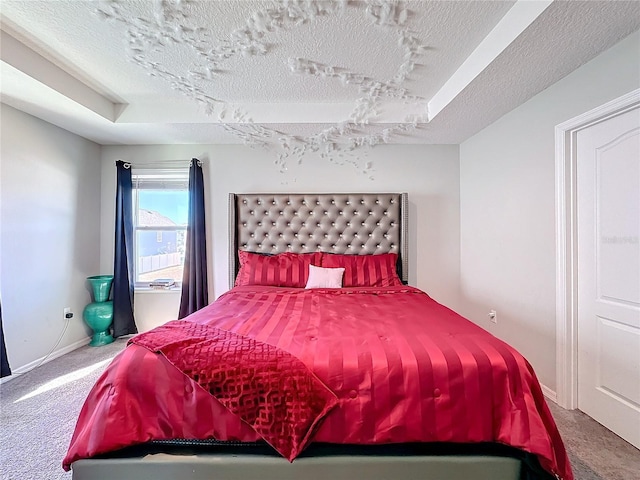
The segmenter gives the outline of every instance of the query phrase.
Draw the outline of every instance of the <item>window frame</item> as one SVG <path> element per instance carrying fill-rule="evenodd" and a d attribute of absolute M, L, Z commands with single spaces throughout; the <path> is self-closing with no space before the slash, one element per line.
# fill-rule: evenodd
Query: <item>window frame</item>
<path fill-rule="evenodd" d="M 182 278 L 175 279 L 175 286 L 168 289 L 155 289 L 149 285 L 151 280 L 143 281 L 138 281 L 139 276 L 140 248 L 138 237 L 139 232 L 149 231 L 158 232 L 182 232 L 186 242 L 187 224 L 171 226 L 139 226 L 140 199 L 139 190 L 146 190 L 160 191 L 165 190 L 184 190 L 188 197 L 189 167 L 182 167 L 150 168 L 139 167 L 132 169 L 132 216 L 133 230 L 134 262 L 133 269 L 135 290 L 150 291 L 171 291 L 181 288 Z"/>

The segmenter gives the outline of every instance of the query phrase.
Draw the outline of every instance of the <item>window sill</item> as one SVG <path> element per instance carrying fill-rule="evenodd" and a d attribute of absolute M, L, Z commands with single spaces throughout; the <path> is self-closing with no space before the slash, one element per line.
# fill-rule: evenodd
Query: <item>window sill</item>
<path fill-rule="evenodd" d="M 172 294 L 181 293 L 181 286 L 173 286 L 175 287 L 165 289 L 165 288 L 160 289 L 142 286 L 138 287 L 137 286 L 133 289 L 136 294 L 140 293 L 141 294 Z"/>

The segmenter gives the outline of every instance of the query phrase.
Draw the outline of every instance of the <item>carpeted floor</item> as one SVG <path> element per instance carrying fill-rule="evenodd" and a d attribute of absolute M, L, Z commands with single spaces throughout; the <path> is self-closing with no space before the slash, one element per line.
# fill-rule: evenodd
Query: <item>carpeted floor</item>
<path fill-rule="evenodd" d="M 43 365 L 25 374 L 0 385 L 0 480 L 42 480 L 71 479 L 71 474 L 62 470 L 61 463 L 68 447 L 78 414 L 88 392 L 111 359 L 125 347 L 127 339 L 119 339 L 110 345 L 94 348 L 86 346 Z"/>
<path fill-rule="evenodd" d="M 0 479 L 5 480 L 43 480 L 70 479 L 72 474 L 62 471 L 61 461 L 67 449 L 77 416 L 86 395 L 107 364 L 126 345 L 126 339 L 119 339 L 113 344 L 96 348 L 84 347 L 59 358 L 15 379 L 0 385 Z M 581 412 L 564 410 L 551 403 L 550 406 L 568 450 L 577 480 L 640 480 L 640 451 L 618 437 Z"/>
<path fill-rule="evenodd" d="M 548 402 L 550 408 L 568 451 L 576 480 L 640 480 L 640 451 L 579 410 L 568 411 L 561 408 L 552 402 Z"/>

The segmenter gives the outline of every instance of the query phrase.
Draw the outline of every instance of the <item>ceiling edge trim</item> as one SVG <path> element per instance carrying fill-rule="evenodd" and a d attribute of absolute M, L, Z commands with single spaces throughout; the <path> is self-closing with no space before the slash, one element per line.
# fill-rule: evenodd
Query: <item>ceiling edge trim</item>
<path fill-rule="evenodd" d="M 112 122 L 116 120 L 116 111 L 122 109 L 122 104 L 116 104 L 45 58 L 3 30 L 0 30 L 0 41 L 2 45 L 0 52 L 0 60 L 4 63 L 78 104 Z"/>
<path fill-rule="evenodd" d="M 552 4 L 554 0 L 540 0 L 536 1 L 524 0 L 518 0 L 499 22 L 442 87 L 428 102 L 428 120 L 432 120 L 466 88 L 470 85 L 477 76 L 483 71 L 502 53 Z"/>
<path fill-rule="evenodd" d="M 318 102 L 308 103 L 239 103 L 227 104 L 230 110 L 251 111 L 251 121 L 222 117 L 212 117 L 205 114 L 190 102 L 162 101 L 147 101 L 128 105 L 119 115 L 116 123 L 175 123 L 239 124 L 247 123 L 270 124 L 336 124 L 349 117 L 353 109 L 353 102 L 344 102 L 322 103 Z M 414 102 L 391 100 L 379 100 L 377 107 L 377 115 L 366 123 L 372 125 L 412 123 L 406 120 L 408 116 L 417 118 L 416 124 L 426 124 L 424 114 L 426 102 Z"/>

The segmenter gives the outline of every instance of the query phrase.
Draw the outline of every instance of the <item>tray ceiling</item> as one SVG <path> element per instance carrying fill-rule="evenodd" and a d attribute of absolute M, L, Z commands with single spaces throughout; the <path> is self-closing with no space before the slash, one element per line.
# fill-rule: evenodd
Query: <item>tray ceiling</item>
<path fill-rule="evenodd" d="M 384 143 L 459 143 L 640 27 L 640 1 L 554 1 L 277 0 L 112 0 L 98 1 L 2 0 L 0 7 L 2 34 L 1 101 L 101 144 L 252 143 L 277 145 L 281 157 L 313 151 L 329 156 L 334 150 Z"/>

